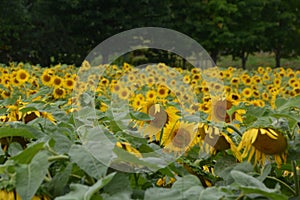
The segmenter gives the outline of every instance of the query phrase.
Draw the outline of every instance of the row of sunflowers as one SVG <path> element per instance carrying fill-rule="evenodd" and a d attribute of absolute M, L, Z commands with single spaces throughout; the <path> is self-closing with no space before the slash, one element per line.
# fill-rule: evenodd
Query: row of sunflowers
<path fill-rule="evenodd" d="M 85 60 L 80 68 L 70 65 L 58 65 L 46 68 L 25 63 L 12 63 L 0 66 L 0 114 L 1 166 L 0 164 L 2 197 L 11 193 L 19 194 L 24 200 L 33 198 L 48 199 L 81 199 L 81 195 L 94 199 L 111 199 L 124 195 L 130 199 L 157 199 L 162 192 L 166 198 L 178 198 L 177 192 L 181 198 L 196 199 L 215 198 L 229 198 L 252 199 L 260 196 L 272 199 L 283 199 L 299 196 L 299 171 L 300 159 L 297 153 L 300 152 L 299 132 L 300 72 L 287 68 L 258 67 L 254 70 L 248 71 L 232 67 L 224 68 L 219 67 L 185 69 L 167 66 L 162 63 L 139 67 L 135 67 L 126 63 L 122 66 L 112 65 L 92 65 Z M 115 188 L 121 181 L 129 184 L 131 188 Z M 190 191 L 183 183 L 194 186 L 194 191 Z M 121 190 L 119 193 L 112 189 Z M 42 169 L 36 170 L 42 165 Z"/>

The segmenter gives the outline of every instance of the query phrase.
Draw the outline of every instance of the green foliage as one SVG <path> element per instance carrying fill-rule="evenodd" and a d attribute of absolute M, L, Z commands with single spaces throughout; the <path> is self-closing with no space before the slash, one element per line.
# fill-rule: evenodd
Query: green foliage
<path fill-rule="evenodd" d="M 46 66 L 57 63 L 67 63 L 79 65 L 93 48 L 108 37 L 133 28 L 151 26 L 169 28 L 186 34 L 200 43 L 210 54 L 215 63 L 221 55 L 231 55 L 233 59 L 240 58 L 244 68 L 249 55 L 255 52 L 265 51 L 275 54 L 276 66 L 280 66 L 280 58 L 285 57 L 296 57 L 300 53 L 299 11 L 300 5 L 298 0 L 286 1 L 273 0 L 269 1 L 206 0 L 200 1 L 189 0 L 179 1 L 141 1 L 135 2 L 129 1 L 79 0 L 75 1 L 65 0 L 52 1 L 42 0 L 17 0 L 13 1 L 3 0 L 0 4 L 0 31 L 1 35 L 0 44 L 0 61 L 5 63 L 11 61 L 28 61 Z M 190 65 L 182 58 L 169 52 L 153 49 L 142 49 L 125 55 L 120 58 L 115 62 L 122 62 L 127 61 L 133 64 L 143 64 L 147 62 L 165 62 L 170 65 L 186 67 Z M 98 56 L 102 63 L 107 63 L 111 52 L 107 51 L 103 51 Z"/>

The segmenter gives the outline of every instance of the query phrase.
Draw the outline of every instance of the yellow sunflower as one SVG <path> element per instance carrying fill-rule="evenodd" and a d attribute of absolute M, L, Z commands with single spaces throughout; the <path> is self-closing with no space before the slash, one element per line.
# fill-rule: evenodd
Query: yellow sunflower
<path fill-rule="evenodd" d="M 55 99 L 64 98 L 65 98 L 66 94 L 66 93 L 65 89 L 59 87 L 55 87 L 57 88 L 54 88 L 53 92 L 53 96 Z"/>
<path fill-rule="evenodd" d="M 52 81 L 52 85 L 55 87 L 60 87 L 63 83 L 63 79 L 62 78 L 58 76 L 54 76 Z"/>
<path fill-rule="evenodd" d="M 199 143 L 205 152 L 212 154 L 214 154 L 218 151 L 223 151 L 228 149 L 232 149 L 231 150 L 234 155 L 239 161 L 242 159 L 239 150 L 238 152 L 238 148 L 229 136 L 221 131 L 219 128 L 207 125 L 208 124 L 200 123 L 198 127 L 198 138 L 200 141 Z"/>
<path fill-rule="evenodd" d="M 230 117 L 227 112 L 233 105 L 236 105 L 236 103 L 234 103 L 227 98 L 227 99 L 218 98 L 214 97 L 212 100 L 212 105 L 211 112 L 208 117 L 208 119 L 214 121 L 214 122 L 218 122 L 223 121 L 227 123 L 230 122 Z M 236 111 L 232 114 L 231 119 L 232 120 L 236 119 L 234 120 L 242 121 L 241 113 L 240 111 Z"/>
<path fill-rule="evenodd" d="M 252 96 L 252 92 L 251 88 L 244 88 L 242 92 L 242 97 L 243 95 L 244 99 L 248 99 L 249 98 Z"/>
<path fill-rule="evenodd" d="M 145 122 L 147 123 L 141 122 L 139 123 L 141 128 L 140 127 L 140 131 L 144 134 L 142 135 L 146 135 L 150 137 L 150 140 L 153 140 L 154 138 L 152 138 L 154 135 L 156 142 L 160 140 L 160 136 L 161 130 L 166 124 L 177 121 L 180 117 L 178 114 L 179 111 L 174 107 L 173 106 L 169 106 L 165 108 L 159 104 L 157 103 L 149 102 L 145 102 L 144 105 L 140 111 L 145 113 L 154 118 L 155 119 Z"/>
<path fill-rule="evenodd" d="M 52 75 L 51 75 L 45 71 L 44 72 L 41 77 L 41 82 L 42 80 L 43 85 L 50 86 L 52 85 Z"/>
<path fill-rule="evenodd" d="M 196 144 L 197 144 L 197 128 L 196 124 L 181 121 L 177 121 L 172 123 L 168 123 L 164 130 L 162 137 L 162 145 L 164 146 L 164 150 L 168 152 L 173 152 L 177 155 L 181 154 L 187 151 Z"/>
<path fill-rule="evenodd" d="M 128 88 L 124 87 L 120 89 L 118 93 L 119 98 L 124 100 L 128 100 L 130 98 L 131 92 Z"/>
<path fill-rule="evenodd" d="M 17 71 L 16 78 L 21 84 L 25 83 L 29 78 L 30 77 L 29 73 L 25 70 L 23 69 L 21 69 Z"/>
<path fill-rule="evenodd" d="M 70 78 L 66 78 L 64 81 L 64 85 L 63 83 L 64 87 L 65 88 L 71 90 L 74 88 L 75 83 L 74 79 Z"/>
<path fill-rule="evenodd" d="M 287 145 L 288 147 L 287 141 L 284 135 L 278 131 L 271 128 L 251 128 L 244 133 L 241 141 L 238 147 L 239 150 L 243 150 L 242 158 L 248 158 L 249 163 L 254 156 L 254 165 L 259 164 L 264 165 L 267 158 L 269 161 L 271 157 L 274 159 L 278 167 L 280 167 L 282 163 L 286 163 L 287 151 Z"/>
<path fill-rule="evenodd" d="M 160 85 L 157 90 L 157 95 L 158 97 L 163 99 L 167 97 L 169 92 L 169 90 L 166 86 Z"/>

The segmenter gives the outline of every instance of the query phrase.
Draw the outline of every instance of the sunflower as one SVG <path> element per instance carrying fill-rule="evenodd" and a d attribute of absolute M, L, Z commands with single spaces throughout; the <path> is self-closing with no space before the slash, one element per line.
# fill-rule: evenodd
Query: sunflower
<path fill-rule="evenodd" d="M 180 117 L 178 114 L 179 111 L 174 107 L 173 106 L 169 106 L 165 108 L 159 104 L 157 103 L 149 102 L 145 102 L 144 105 L 140 111 L 145 113 L 154 118 L 153 120 L 147 121 L 144 127 L 143 128 L 144 122 L 140 122 L 140 131 L 143 132 L 143 135 L 147 135 L 149 136 L 151 140 L 153 140 L 152 136 L 155 136 L 155 140 L 158 141 L 160 140 L 160 136 L 161 130 L 166 124 L 171 123 L 177 121 Z"/>
<path fill-rule="evenodd" d="M 221 131 L 219 128 L 207 125 L 208 124 L 200 123 L 198 126 L 197 136 L 200 141 L 199 143 L 206 153 L 214 154 L 218 151 L 222 151 L 226 150 L 231 149 L 232 152 L 239 161 L 241 160 L 241 156 L 238 150 L 238 148 L 229 136 Z"/>
<path fill-rule="evenodd" d="M 225 121 L 226 123 L 230 122 L 230 117 L 227 112 L 227 110 L 228 110 L 234 105 L 233 102 L 228 99 L 222 99 L 214 97 L 212 100 L 212 105 L 211 112 L 208 118 L 209 119 L 216 122 Z M 232 114 L 232 120 L 235 119 L 241 121 L 242 121 L 242 117 L 240 116 L 240 112 L 237 112 L 237 111 Z"/>
<path fill-rule="evenodd" d="M 41 77 L 41 82 L 42 80 L 43 85 L 50 86 L 52 85 L 52 75 L 51 75 L 45 71 L 44 72 Z"/>
<path fill-rule="evenodd" d="M 196 124 L 181 121 L 177 121 L 172 123 L 172 122 L 168 123 L 164 130 L 162 137 L 162 144 L 167 152 L 173 152 L 177 155 L 181 154 L 187 151 L 197 143 L 197 132 L 196 128 L 197 128 Z"/>
<path fill-rule="evenodd" d="M 131 92 L 127 87 L 124 87 L 120 89 L 118 93 L 119 98 L 124 100 L 128 100 L 130 98 Z"/>
<path fill-rule="evenodd" d="M 75 83 L 74 79 L 70 78 L 66 78 L 64 81 L 64 85 L 63 83 L 64 87 L 65 88 L 71 90 L 74 88 Z"/>
<path fill-rule="evenodd" d="M 153 90 L 149 90 L 146 94 L 146 100 L 148 101 L 152 101 L 156 100 L 157 95 L 156 91 Z"/>
<path fill-rule="evenodd" d="M 54 76 L 52 81 L 52 85 L 55 87 L 60 87 L 63 83 L 63 79 L 62 78 L 58 76 Z"/>
<path fill-rule="evenodd" d="M 249 88 L 244 88 L 242 92 L 242 96 L 246 99 L 250 98 L 252 95 L 252 90 Z"/>
<path fill-rule="evenodd" d="M 157 90 L 157 95 L 158 97 L 163 99 L 167 97 L 169 92 L 169 90 L 166 86 L 160 85 Z"/>
<path fill-rule="evenodd" d="M 17 71 L 16 78 L 21 84 L 25 83 L 29 78 L 30 75 L 29 74 L 26 70 L 22 69 L 21 69 Z"/>
<path fill-rule="evenodd" d="M 238 86 L 240 82 L 239 78 L 233 77 L 235 78 L 232 78 L 230 82 L 232 84 L 230 85 L 237 86 Z"/>
<path fill-rule="evenodd" d="M 287 140 L 283 134 L 271 128 L 251 128 L 244 133 L 241 141 L 238 148 L 239 150 L 243 150 L 242 159 L 248 157 L 248 161 L 250 162 L 254 156 L 254 165 L 259 164 L 264 165 L 267 158 L 269 161 L 272 156 L 279 168 L 283 162 L 286 162 L 287 152 Z"/>
<path fill-rule="evenodd" d="M 64 98 L 65 98 L 66 94 L 66 93 L 65 89 L 59 87 L 55 87 L 57 88 L 54 88 L 53 92 L 53 96 L 55 99 Z"/>

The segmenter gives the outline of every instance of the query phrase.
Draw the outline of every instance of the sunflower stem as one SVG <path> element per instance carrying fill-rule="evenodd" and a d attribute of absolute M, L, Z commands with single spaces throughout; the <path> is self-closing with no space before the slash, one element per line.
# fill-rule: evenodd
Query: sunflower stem
<path fill-rule="evenodd" d="M 160 136 L 159 141 L 160 146 L 162 146 L 162 139 L 164 132 L 164 128 L 162 127 Z"/>
<path fill-rule="evenodd" d="M 239 135 L 242 137 L 243 135 L 236 127 L 230 124 L 228 124 L 227 127 L 233 130 Z"/>
<path fill-rule="evenodd" d="M 296 197 L 300 196 L 299 179 L 297 171 L 297 167 L 296 162 L 295 160 L 290 161 L 292 162 L 292 166 L 294 175 L 295 189 L 295 195 Z"/>
<path fill-rule="evenodd" d="M 266 176 L 266 178 L 274 180 L 281 184 L 291 191 L 294 195 L 296 194 L 295 190 L 283 181 L 275 177 L 271 176 Z"/>
<path fill-rule="evenodd" d="M 49 162 L 59 160 L 68 160 L 69 158 L 69 156 L 63 155 L 56 155 L 54 156 L 49 156 L 48 159 Z"/>

